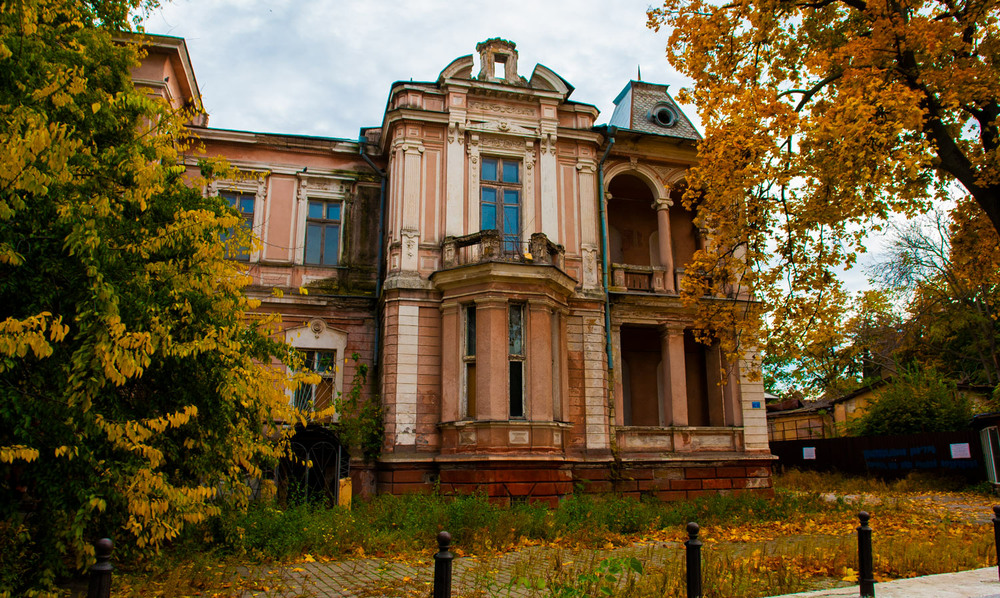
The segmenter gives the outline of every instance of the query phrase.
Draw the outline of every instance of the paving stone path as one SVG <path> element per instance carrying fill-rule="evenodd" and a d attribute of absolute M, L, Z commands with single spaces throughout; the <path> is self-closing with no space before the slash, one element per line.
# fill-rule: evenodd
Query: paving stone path
<path fill-rule="evenodd" d="M 299 564 L 275 571 L 271 578 L 281 580 L 278 586 L 245 593 L 243 598 L 271 598 L 301 596 L 320 598 L 391 598 L 428 597 L 432 591 L 434 561 L 429 555 L 426 560 L 399 562 L 373 558 Z M 676 557 L 682 546 L 677 543 L 656 543 L 609 550 L 589 550 L 577 551 L 546 547 L 529 547 L 492 558 L 455 558 L 453 562 L 453 597 L 494 597 L 527 598 L 548 595 L 545 591 L 526 587 L 517 580 L 547 579 L 555 571 L 577 565 L 593 565 L 608 557 L 636 557 L 646 564 L 663 564 L 671 555 Z"/>
<path fill-rule="evenodd" d="M 244 593 L 243 598 L 269 598 L 302 597 L 325 598 L 393 598 L 428 597 L 432 591 L 434 562 L 430 550 L 424 560 L 401 560 L 369 558 L 307 563 L 287 566 L 273 571 L 257 590 Z M 658 542 L 608 550 L 574 550 L 537 546 L 529 547 L 492 558 L 456 558 L 453 562 L 453 597 L 458 598 L 531 598 L 551 594 L 542 590 L 525 587 L 519 580 L 549 580 L 555 572 L 576 566 L 591 568 L 606 557 L 637 557 L 646 565 L 663 565 L 668 558 L 677 558 L 684 549 L 680 543 Z M 991 520 L 990 499 L 941 495 L 908 497 L 947 509 L 959 518 L 987 525 Z M 847 596 L 842 588 L 821 596 Z M 905 586 L 900 597 L 914 591 L 914 585 Z M 984 596 L 985 593 L 956 594 L 947 596 Z M 879 585 L 888 591 L 896 582 Z M 849 501 L 858 500 L 859 496 L 846 496 Z M 785 538 L 781 541 L 786 544 L 795 538 Z"/>

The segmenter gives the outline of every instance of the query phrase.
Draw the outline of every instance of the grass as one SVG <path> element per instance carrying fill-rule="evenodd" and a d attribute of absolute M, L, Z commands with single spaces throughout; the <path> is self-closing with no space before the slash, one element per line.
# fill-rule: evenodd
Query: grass
<path fill-rule="evenodd" d="M 352 511 L 302 504 L 285 508 L 260 503 L 245 513 L 229 513 L 180 542 L 154 562 L 122 564 L 115 596 L 240 595 L 245 589 L 267 590 L 269 596 L 304 595 L 288 581 L 310 561 L 376 558 L 388 574 L 404 562 L 429 575 L 437 531 L 445 529 L 452 533 L 455 554 L 472 557 L 463 596 L 512 596 L 518 583 L 534 588 L 538 596 L 586 596 L 601 592 L 601 584 L 615 578 L 614 596 L 682 595 L 684 525 L 695 519 L 702 527 L 705 597 L 754 598 L 850 583 L 856 574 L 856 511 L 872 511 L 878 581 L 995 565 L 991 524 L 969 521 L 969 514 L 989 518 L 990 499 L 974 492 L 943 492 L 955 483 L 921 477 L 880 484 L 827 474 L 790 472 L 776 478 L 775 498 L 718 495 L 688 502 L 666 503 L 613 496 L 578 495 L 565 499 L 556 510 L 524 504 L 500 508 L 481 496 L 444 497 L 423 495 L 383 496 L 356 504 Z M 426 595 L 428 578 L 413 574 L 405 582 L 380 580 L 400 596 Z M 618 563 L 614 559 L 634 557 L 642 564 L 642 573 Z M 955 511 L 956 500 L 969 510 Z"/>
<path fill-rule="evenodd" d="M 868 494 L 876 493 L 883 494 L 941 492 L 971 494 L 988 496 L 992 495 L 992 489 L 988 481 L 971 485 L 964 476 L 949 476 L 919 472 L 910 472 L 907 476 L 896 479 L 886 480 L 872 477 L 850 476 L 833 472 L 820 472 L 791 469 L 781 474 L 775 475 L 773 479 L 775 487 L 793 491 L 818 492 L 829 492 L 841 495 Z"/>

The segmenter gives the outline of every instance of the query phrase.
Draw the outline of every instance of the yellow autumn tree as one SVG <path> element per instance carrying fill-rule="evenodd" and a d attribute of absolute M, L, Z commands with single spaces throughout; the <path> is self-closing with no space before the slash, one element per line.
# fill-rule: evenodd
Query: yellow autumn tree
<path fill-rule="evenodd" d="M 135 45 L 115 43 L 111 34 L 128 28 L 129 14 L 156 4 L 145 0 L 58 1 L 18 0 L 0 3 L 0 514 L 0 595 L 31 595 L 46 591 L 58 575 L 92 562 L 94 539 L 111 535 L 125 554 L 157 549 L 190 525 L 218 513 L 223 504 L 244 502 L 262 467 L 279 456 L 273 423 L 287 406 L 277 371 L 264 365 L 289 356 L 247 312 L 254 307 L 242 292 L 247 280 L 237 262 L 225 259 L 224 237 L 237 248 L 249 241 L 238 236 L 240 217 L 219 198 L 205 196 L 185 183 L 180 157 L 184 144 L 182 117 L 133 88 L 129 70 L 139 59 Z"/>
<path fill-rule="evenodd" d="M 697 203 L 699 224 L 709 232 L 709 241 L 690 269 L 702 272 L 701 284 L 688 289 L 689 299 L 710 288 L 718 294 L 748 288 L 759 302 L 748 314 L 720 303 L 703 304 L 702 325 L 718 330 L 739 329 L 743 345 L 767 347 L 771 355 L 794 356 L 810 345 L 839 346 L 847 341 L 837 323 L 850 302 L 837 277 L 866 251 L 866 234 L 881 227 L 891 215 L 913 216 L 936 204 L 967 193 L 1000 231 L 1000 162 L 997 117 L 1000 113 L 998 3 L 994 0 L 767 0 L 668 0 L 648 13 L 650 28 L 670 28 L 667 56 L 672 65 L 693 81 L 678 97 L 697 106 L 705 128 L 699 164 L 691 173 L 686 201 Z"/>

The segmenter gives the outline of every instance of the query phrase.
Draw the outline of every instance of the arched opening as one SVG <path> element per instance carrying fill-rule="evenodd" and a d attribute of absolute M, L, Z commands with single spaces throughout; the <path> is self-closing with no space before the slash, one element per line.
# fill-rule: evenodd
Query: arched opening
<path fill-rule="evenodd" d="M 607 188 L 612 197 L 608 202 L 609 250 L 611 262 L 616 263 L 644 266 L 654 265 L 651 248 L 651 239 L 657 230 L 656 214 L 652 206 L 654 199 L 653 193 L 645 182 L 633 175 L 621 174 L 611 180 Z"/>

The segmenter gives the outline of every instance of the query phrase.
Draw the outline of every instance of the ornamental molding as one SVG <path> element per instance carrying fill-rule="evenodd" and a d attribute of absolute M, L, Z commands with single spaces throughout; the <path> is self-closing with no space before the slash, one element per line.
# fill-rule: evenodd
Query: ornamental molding
<path fill-rule="evenodd" d="M 485 135 L 480 138 L 480 143 L 483 148 L 498 149 L 513 151 L 523 152 L 525 145 L 523 141 L 516 139 L 489 135 Z"/>
<path fill-rule="evenodd" d="M 469 105 L 470 109 L 502 114 L 521 115 L 534 117 L 537 116 L 537 112 L 534 108 L 519 106 L 515 106 L 502 103 L 478 101 L 471 101 Z"/>
<path fill-rule="evenodd" d="M 447 138 L 449 143 L 453 143 L 457 141 L 460 145 L 465 142 L 465 122 L 453 121 L 448 123 Z"/>
<path fill-rule="evenodd" d="M 315 318 L 308 321 L 308 327 L 316 339 L 317 339 L 326 331 L 327 327 L 326 323 L 323 319 Z"/>
<path fill-rule="evenodd" d="M 499 120 L 476 123 L 470 123 L 466 125 L 466 129 L 472 131 L 477 131 L 483 133 L 487 133 L 526 137 L 535 137 L 538 129 L 526 127 L 506 120 Z"/>
<path fill-rule="evenodd" d="M 299 172 L 297 175 L 297 200 L 304 201 L 311 197 L 313 198 L 336 199 L 345 200 L 348 198 L 351 188 L 350 184 L 337 179 L 320 175 L 315 175 Z"/>
<path fill-rule="evenodd" d="M 687 174 L 687 168 L 654 167 L 653 169 L 663 182 L 667 188 L 672 188 L 684 179 Z"/>

